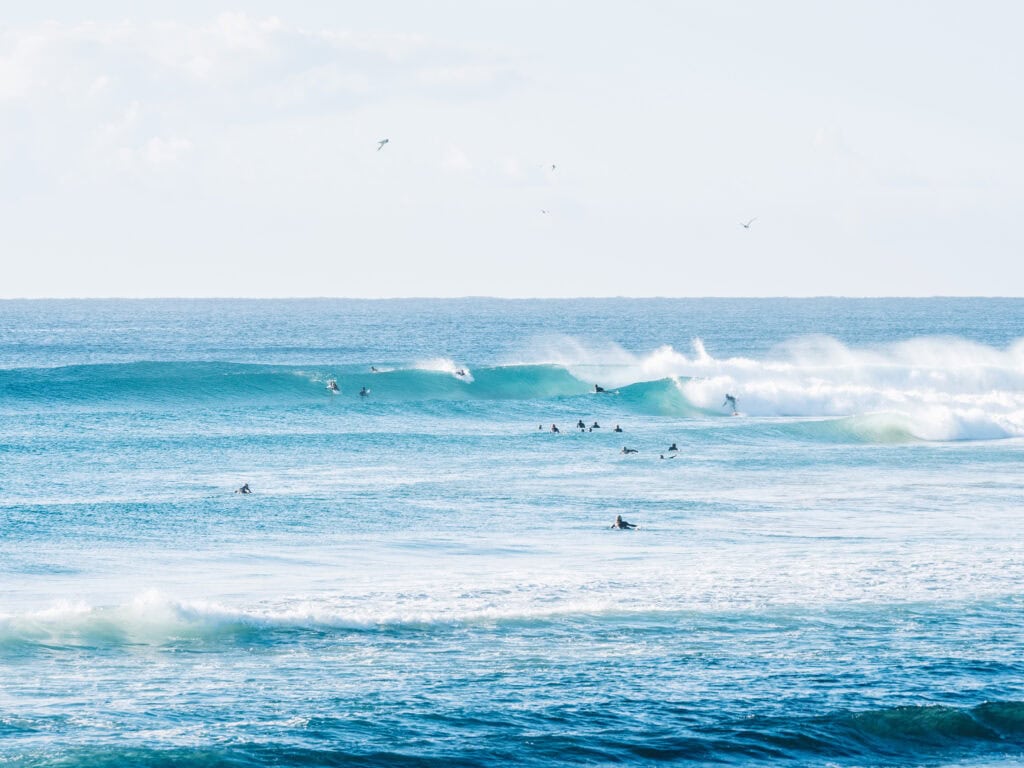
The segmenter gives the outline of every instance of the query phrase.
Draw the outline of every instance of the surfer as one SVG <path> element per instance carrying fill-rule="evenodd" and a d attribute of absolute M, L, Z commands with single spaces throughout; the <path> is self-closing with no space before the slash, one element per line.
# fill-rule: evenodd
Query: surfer
<path fill-rule="evenodd" d="M 252 492 L 247 482 L 239 488 L 235 490 L 235 493 L 246 494 L 251 494 Z"/>
<path fill-rule="evenodd" d="M 625 446 L 622 449 L 622 454 L 634 454 L 639 452 L 638 449 L 632 449 Z"/>
<path fill-rule="evenodd" d="M 622 433 L 623 431 L 621 427 L 617 424 L 614 429 L 613 431 L 617 433 Z"/>
<path fill-rule="evenodd" d="M 466 376 L 466 372 L 464 369 L 460 368 L 459 369 L 455 371 L 455 375 L 463 377 Z"/>
<path fill-rule="evenodd" d="M 369 395 L 370 394 L 370 390 L 369 390 L 364 386 L 360 389 L 359 395 L 364 397 Z"/>
<path fill-rule="evenodd" d="M 339 388 L 337 383 L 335 379 L 329 379 L 326 385 L 327 389 L 333 392 L 338 392 Z"/>
<path fill-rule="evenodd" d="M 637 526 L 624 520 L 621 515 L 617 515 L 615 520 L 610 527 L 613 529 L 622 530 L 628 530 L 636 528 Z"/>
<path fill-rule="evenodd" d="M 596 384 L 594 385 L 595 389 L 595 393 L 604 393 L 606 389 Z"/>
<path fill-rule="evenodd" d="M 370 372 L 372 373 L 376 373 L 380 372 L 373 366 L 370 367 Z"/>
<path fill-rule="evenodd" d="M 592 426 L 591 429 L 598 428 L 600 428 L 600 425 L 595 421 Z"/>
<path fill-rule="evenodd" d="M 586 428 L 586 426 L 582 419 L 580 420 L 579 420 L 576 427 L 582 430 Z"/>
<path fill-rule="evenodd" d="M 731 407 L 734 414 L 738 413 L 737 406 L 737 401 L 735 397 L 730 394 L 725 394 L 725 400 L 723 403 L 723 407 L 727 405 Z"/>
<path fill-rule="evenodd" d="M 555 424 L 552 424 L 551 427 L 550 431 L 555 434 L 559 434 L 560 430 L 558 428 Z"/>
<path fill-rule="evenodd" d="M 669 448 L 667 450 L 670 452 L 674 452 L 679 450 L 675 442 L 673 442 Z"/>
<path fill-rule="evenodd" d="M 660 453 L 659 458 L 660 459 L 666 459 L 665 455 Z M 666 457 L 669 459 L 674 459 L 677 457 L 674 455 L 670 455 L 672 456 Z"/>

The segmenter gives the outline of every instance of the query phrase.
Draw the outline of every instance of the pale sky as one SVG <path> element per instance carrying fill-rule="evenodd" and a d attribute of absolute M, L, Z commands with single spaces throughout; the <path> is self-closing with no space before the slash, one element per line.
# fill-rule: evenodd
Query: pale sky
<path fill-rule="evenodd" d="M 334 2 L 120 2 L 24 2 L 0 16 L 0 297 L 191 296 L 589 296 L 1024 295 L 1024 45 L 1024 4 L 1016 2 L 725 2 Z"/>

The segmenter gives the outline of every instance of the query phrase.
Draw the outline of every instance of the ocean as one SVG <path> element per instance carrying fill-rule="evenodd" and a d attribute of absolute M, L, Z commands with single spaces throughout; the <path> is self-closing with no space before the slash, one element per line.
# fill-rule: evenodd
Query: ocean
<path fill-rule="evenodd" d="M 1024 471 L 1024 299 L 656 299 L 472 300 L 184 300 L 0 301 L 0 766 L 496 766 L 607 765 L 1024 766 Z M 617 514 L 638 528 L 611 529 Z"/>

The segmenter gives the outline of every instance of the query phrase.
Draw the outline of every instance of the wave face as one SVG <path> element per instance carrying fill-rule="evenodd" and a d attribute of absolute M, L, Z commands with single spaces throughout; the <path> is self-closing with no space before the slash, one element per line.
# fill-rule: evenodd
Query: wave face
<path fill-rule="evenodd" d="M 925 338 L 869 349 L 850 348 L 831 338 L 816 337 L 787 341 L 763 359 L 712 357 L 697 338 L 688 354 L 665 345 L 645 355 L 635 355 L 613 345 L 590 350 L 571 340 L 538 353 L 544 362 L 472 367 L 442 357 L 406 365 L 356 366 L 277 366 L 207 362 L 147 362 L 0 370 L 0 407 L 132 407 L 244 405 L 297 405 L 356 397 L 364 386 L 374 401 L 409 402 L 488 400 L 553 400 L 594 394 L 595 383 L 606 388 L 602 403 L 622 411 L 683 418 L 713 418 L 732 414 L 723 396 L 736 396 L 740 416 L 810 422 L 791 425 L 790 434 L 810 439 L 897 442 L 915 439 L 935 441 L 1009 438 L 1024 436 L 1024 342 L 1017 341 L 1004 351 L 955 338 Z M 332 394 L 325 385 L 333 378 L 340 388 Z"/>
<path fill-rule="evenodd" d="M 137 363 L 74 366 L 52 369 L 17 369 L 0 371 L 0 395 L 5 403 L 64 403 L 81 406 L 126 403 L 136 405 L 195 404 L 293 404 L 318 402 L 336 395 L 356 396 L 365 386 L 376 399 L 403 401 L 449 400 L 540 399 L 563 397 L 586 393 L 590 387 L 559 366 L 533 365 L 483 368 L 462 376 L 455 374 L 456 366 L 431 368 L 429 363 L 404 368 L 383 366 L 371 374 L 367 365 L 354 372 L 351 366 L 325 367 L 301 367 L 202 362 L 143 362 Z M 327 390 L 327 381 L 336 380 L 340 391 L 335 394 Z"/>

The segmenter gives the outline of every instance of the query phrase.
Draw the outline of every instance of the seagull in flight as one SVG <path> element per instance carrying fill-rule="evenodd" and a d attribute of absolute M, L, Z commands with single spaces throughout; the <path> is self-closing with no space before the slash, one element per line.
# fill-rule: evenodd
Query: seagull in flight
<path fill-rule="evenodd" d="M 384 139 L 379 141 L 378 143 L 378 147 L 377 151 L 380 151 L 383 147 L 384 145 L 388 144 L 390 139 L 386 138 Z"/>
<path fill-rule="evenodd" d="M 751 224 L 758 218 L 754 217 L 747 221 L 746 223 L 740 222 L 741 226 L 745 229 L 749 229 Z"/>
<path fill-rule="evenodd" d="M 551 212 L 547 209 L 542 209 L 539 211 L 543 214 L 548 214 Z"/>

